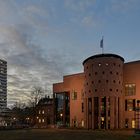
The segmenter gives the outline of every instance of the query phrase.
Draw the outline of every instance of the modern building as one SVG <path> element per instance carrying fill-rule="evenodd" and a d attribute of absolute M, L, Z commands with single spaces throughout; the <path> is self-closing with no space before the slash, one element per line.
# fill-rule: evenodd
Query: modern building
<path fill-rule="evenodd" d="M 0 112 L 1 112 L 6 109 L 7 105 L 7 62 L 3 60 L 0 60 Z"/>
<path fill-rule="evenodd" d="M 54 100 L 60 100 L 55 103 L 56 112 L 55 113 L 56 119 L 55 123 L 59 123 L 62 115 L 62 122 L 66 125 L 68 122 L 71 127 L 82 127 L 90 129 L 112 129 L 131 128 L 135 128 L 136 126 L 135 114 L 135 110 L 137 103 L 140 99 L 140 77 L 139 79 L 140 71 L 140 61 L 136 61 L 127 63 L 124 63 L 124 59 L 120 56 L 115 54 L 97 54 L 86 59 L 83 63 L 84 68 L 84 72 L 82 73 L 64 76 L 63 82 L 54 84 L 53 85 Z"/>
<path fill-rule="evenodd" d="M 76 74 L 72 75 L 64 76 L 64 79 L 62 83 L 58 83 L 53 85 L 54 98 L 55 102 L 55 124 L 63 124 L 67 126 L 76 127 L 80 127 L 84 126 L 84 116 L 83 109 L 80 107 L 83 106 L 83 102 L 84 102 L 83 98 L 84 92 L 83 93 L 84 78 L 84 74 L 82 73 L 80 74 Z"/>

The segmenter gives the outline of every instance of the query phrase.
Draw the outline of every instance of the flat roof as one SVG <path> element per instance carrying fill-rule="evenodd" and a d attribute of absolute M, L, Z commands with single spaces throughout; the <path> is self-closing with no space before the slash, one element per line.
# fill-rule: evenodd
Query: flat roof
<path fill-rule="evenodd" d="M 124 64 L 133 64 L 140 63 L 140 60 L 138 60 L 134 61 L 127 62 Z"/>
<path fill-rule="evenodd" d="M 114 54 L 96 54 L 98 55 L 94 55 L 90 57 L 89 57 L 83 61 L 83 66 L 85 62 L 86 63 L 88 60 L 97 58 L 106 57 L 113 57 L 118 58 L 122 60 L 124 63 L 124 58 L 118 55 Z"/>
<path fill-rule="evenodd" d="M 0 63 L 1 62 L 7 63 L 8 62 L 2 59 L 0 59 Z"/>

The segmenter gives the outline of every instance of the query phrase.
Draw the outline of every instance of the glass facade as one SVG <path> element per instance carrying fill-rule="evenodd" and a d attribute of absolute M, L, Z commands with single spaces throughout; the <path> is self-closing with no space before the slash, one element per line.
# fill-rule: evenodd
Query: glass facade
<path fill-rule="evenodd" d="M 70 122 L 70 105 L 69 101 L 70 103 L 69 94 L 68 92 L 63 92 L 61 93 L 55 93 L 55 123 L 58 125 L 64 125 L 69 126 Z"/>

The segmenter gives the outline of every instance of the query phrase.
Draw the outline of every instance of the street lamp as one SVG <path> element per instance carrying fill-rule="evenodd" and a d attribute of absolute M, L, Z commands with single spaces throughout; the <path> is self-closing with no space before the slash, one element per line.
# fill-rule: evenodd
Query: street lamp
<path fill-rule="evenodd" d="M 60 115 L 61 119 L 61 125 L 63 121 L 63 114 L 61 113 Z"/>

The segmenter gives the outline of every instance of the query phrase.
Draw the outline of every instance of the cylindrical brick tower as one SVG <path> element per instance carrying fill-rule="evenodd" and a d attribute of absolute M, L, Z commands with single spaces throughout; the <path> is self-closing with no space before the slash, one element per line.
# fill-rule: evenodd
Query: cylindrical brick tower
<path fill-rule="evenodd" d="M 99 54 L 90 57 L 86 59 L 83 63 L 84 67 L 85 79 L 85 113 L 86 127 L 89 129 L 109 129 L 122 128 L 123 103 L 122 101 L 123 95 L 122 89 L 123 91 L 123 68 L 124 60 L 121 56 L 114 54 Z"/>

